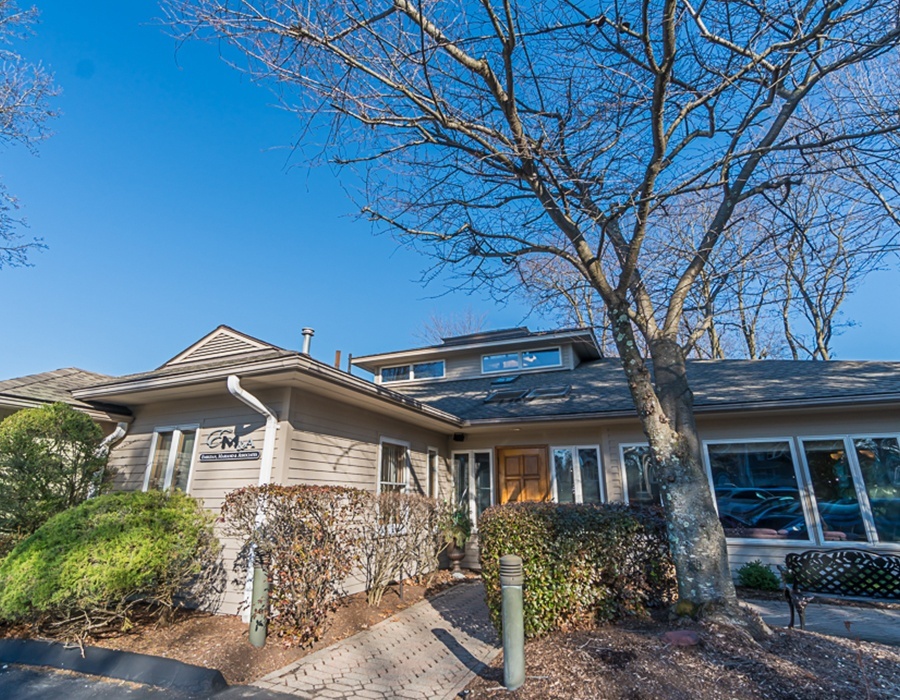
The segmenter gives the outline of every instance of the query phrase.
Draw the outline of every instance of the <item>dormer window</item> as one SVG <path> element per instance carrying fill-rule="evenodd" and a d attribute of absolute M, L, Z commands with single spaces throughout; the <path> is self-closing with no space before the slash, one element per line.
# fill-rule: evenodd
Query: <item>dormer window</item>
<path fill-rule="evenodd" d="M 443 378 L 445 374 L 445 364 L 443 360 L 426 362 L 389 367 L 385 367 L 381 369 L 381 379 L 382 383 L 387 383 L 427 379 Z"/>
<path fill-rule="evenodd" d="M 482 356 L 482 374 L 512 371 L 531 370 L 558 367 L 562 366 L 561 349 L 557 347 L 545 349 L 486 355 Z"/>

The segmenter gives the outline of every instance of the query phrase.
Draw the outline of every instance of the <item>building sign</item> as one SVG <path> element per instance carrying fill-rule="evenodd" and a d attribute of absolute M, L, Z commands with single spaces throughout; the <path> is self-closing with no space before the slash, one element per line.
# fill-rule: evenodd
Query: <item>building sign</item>
<path fill-rule="evenodd" d="M 253 442 L 250 438 L 244 439 L 234 433 L 233 429 L 225 428 L 211 431 L 207 437 L 204 445 L 214 452 L 201 452 L 199 456 L 200 462 L 218 462 L 251 461 L 259 459 L 261 454 L 259 450 L 256 450 Z"/>
<path fill-rule="evenodd" d="M 261 452 L 254 450 L 252 451 L 241 451 L 237 452 L 233 451 L 226 452 L 206 453 L 200 453 L 199 457 L 201 462 L 220 462 L 247 461 L 259 459 Z"/>

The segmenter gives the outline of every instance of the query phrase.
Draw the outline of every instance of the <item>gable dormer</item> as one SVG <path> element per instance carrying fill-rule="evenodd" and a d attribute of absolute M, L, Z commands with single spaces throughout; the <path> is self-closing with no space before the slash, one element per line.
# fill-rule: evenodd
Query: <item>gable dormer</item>
<path fill-rule="evenodd" d="M 205 361 L 273 349 L 280 350 L 278 347 L 264 342 L 235 330 L 225 325 L 222 325 L 162 365 L 162 367 Z"/>
<path fill-rule="evenodd" d="M 443 339 L 441 344 L 423 348 L 355 358 L 352 364 L 373 373 L 375 383 L 392 385 L 412 382 L 469 379 L 482 376 L 507 376 L 524 373 L 573 369 L 583 361 L 600 358 L 600 354 L 592 332 L 588 329 L 571 329 L 533 332 L 524 327 L 470 334 Z"/>

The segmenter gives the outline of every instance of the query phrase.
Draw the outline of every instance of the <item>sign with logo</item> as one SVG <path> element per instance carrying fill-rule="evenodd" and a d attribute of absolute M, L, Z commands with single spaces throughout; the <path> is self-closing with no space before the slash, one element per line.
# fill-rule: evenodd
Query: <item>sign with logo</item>
<path fill-rule="evenodd" d="M 255 449 L 253 441 L 249 438 L 243 439 L 230 428 L 212 430 L 207 437 L 205 444 L 212 452 L 201 452 L 199 456 L 200 462 L 221 462 L 250 461 L 260 459 L 261 452 Z"/>

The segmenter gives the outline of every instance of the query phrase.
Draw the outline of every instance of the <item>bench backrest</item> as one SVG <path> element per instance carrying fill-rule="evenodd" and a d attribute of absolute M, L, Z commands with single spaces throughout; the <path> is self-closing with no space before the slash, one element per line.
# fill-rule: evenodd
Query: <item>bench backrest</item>
<path fill-rule="evenodd" d="M 900 556 L 873 553 L 868 551 L 855 549 L 837 549 L 833 550 L 814 550 L 788 554 L 785 559 L 785 567 L 792 578 L 790 582 L 803 591 L 849 596 L 874 597 L 888 599 L 900 599 Z"/>

